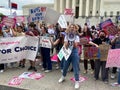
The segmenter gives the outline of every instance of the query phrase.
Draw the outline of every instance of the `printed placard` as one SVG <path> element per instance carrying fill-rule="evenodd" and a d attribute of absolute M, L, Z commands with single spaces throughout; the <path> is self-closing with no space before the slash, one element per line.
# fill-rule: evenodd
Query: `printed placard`
<path fill-rule="evenodd" d="M 87 79 L 87 77 L 79 76 L 79 81 L 80 83 L 86 81 Z M 74 77 L 70 78 L 71 81 L 75 82 L 76 81 Z"/>
<path fill-rule="evenodd" d="M 109 67 L 116 67 L 120 68 L 120 57 L 119 52 L 120 54 L 120 49 L 110 49 L 108 53 L 108 55 L 106 65 L 107 69 Z"/>
<path fill-rule="evenodd" d="M 9 81 L 8 84 L 9 85 L 20 85 L 24 79 L 25 78 L 15 77 Z"/>
<path fill-rule="evenodd" d="M 2 24 L 4 25 L 11 26 L 11 27 L 15 26 L 16 20 L 14 18 L 4 17 L 2 19 Z"/>
<path fill-rule="evenodd" d="M 62 60 L 64 56 L 63 53 L 63 46 L 57 55 L 60 61 Z"/>
<path fill-rule="evenodd" d="M 58 20 L 58 22 L 62 29 L 63 28 L 67 28 L 67 23 L 65 19 L 64 15 L 61 15 Z"/>

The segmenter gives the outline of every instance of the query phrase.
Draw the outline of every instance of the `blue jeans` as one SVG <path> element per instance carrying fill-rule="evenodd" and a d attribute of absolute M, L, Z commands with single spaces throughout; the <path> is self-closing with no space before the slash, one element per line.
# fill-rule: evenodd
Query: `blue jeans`
<path fill-rule="evenodd" d="M 120 69 L 119 67 L 118 78 L 118 84 L 120 84 Z"/>
<path fill-rule="evenodd" d="M 48 70 L 52 70 L 52 64 L 50 56 L 50 49 L 48 48 L 41 47 L 41 53 L 43 60 L 43 68 Z"/>
<path fill-rule="evenodd" d="M 80 72 L 79 63 L 79 59 L 78 50 L 74 48 L 72 51 L 71 55 L 70 56 L 67 61 L 65 59 L 63 70 L 63 76 L 65 77 L 67 73 L 70 63 L 72 62 L 73 69 L 74 73 L 75 80 L 78 81 L 79 81 L 79 70 Z"/>

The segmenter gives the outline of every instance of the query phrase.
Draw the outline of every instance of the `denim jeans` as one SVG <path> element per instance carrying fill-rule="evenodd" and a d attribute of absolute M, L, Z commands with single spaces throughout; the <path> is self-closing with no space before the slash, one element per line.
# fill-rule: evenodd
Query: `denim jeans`
<path fill-rule="evenodd" d="M 41 47 L 41 53 L 43 60 L 43 68 L 48 70 L 52 70 L 52 64 L 50 56 L 50 49 L 48 48 Z"/>
<path fill-rule="evenodd" d="M 120 84 L 120 69 L 119 67 L 118 78 L 118 84 Z"/>
<path fill-rule="evenodd" d="M 79 70 L 80 72 L 79 63 L 79 59 L 78 50 L 75 48 L 73 48 L 72 52 L 69 58 L 67 59 L 69 60 L 65 60 L 63 70 L 63 76 L 65 77 L 67 73 L 70 63 L 72 63 L 74 74 L 75 80 L 78 81 L 79 81 Z"/>

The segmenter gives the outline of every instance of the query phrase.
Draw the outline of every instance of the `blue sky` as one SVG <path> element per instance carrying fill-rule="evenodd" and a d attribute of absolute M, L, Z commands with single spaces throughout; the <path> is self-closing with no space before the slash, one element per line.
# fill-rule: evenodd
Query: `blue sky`
<path fill-rule="evenodd" d="M 18 15 L 22 15 L 22 7 L 23 5 L 32 4 L 45 3 L 54 3 L 54 0 L 12 0 L 10 1 L 18 4 L 18 10 L 16 11 Z M 2 13 L 6 15 L 9 15 L 10 11 L 8 7 L 9 4 L 8 3 L 9 0 L 0 0 L 0 6 L 4 6 L 4 8 L 0 8 L 0 13 Z M 15 10 L 12 10 L 13 13 Z"/>

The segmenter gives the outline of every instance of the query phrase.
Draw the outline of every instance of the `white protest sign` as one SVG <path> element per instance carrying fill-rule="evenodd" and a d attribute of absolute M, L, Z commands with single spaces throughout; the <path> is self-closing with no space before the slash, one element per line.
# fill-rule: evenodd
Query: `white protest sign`
<path fill-rule="evenodd" d="M 67 22 L 73 23 L 74 22 L 74 18 L 75 10 L 70 8 L 66 8 L 64 11 L 64 16 Z"/>
<path fill-rule="evenodd" d="M 50 37 L 42 36 L 40 36 L 40 46 L 43 47 L 48 48 L 52 48 L 52 43 L 51 45 Z"/>
<path fill-rule="evenodd" d="M 37 53 L 38 47 L 38 43 L 39 39 L 35 37 L 27 36 L 28 37 L 24 36 L 20 36 L 22 37 L 17 37 L 1 38 L 0 41 L 0 63 L 8 63 L 18 61 L 23 59 L 27 59 L 32 60 L 34 61 Z"/>
<path fill-rule="evenodd" d="M 57 55 L 60 61 L 62 60 L 64 56 L 63 53 L 63 46 Z"/>
<path fill-rule="evenodd" d="M 55 10 L 48 8 L 47 8 L 44 20 L 46 23 L 55 24 L 57 23 L 59 18 L 61 14 L 60 13 L 55 11 Z"/>
<path fill-rule="evenodd" d="M 29 10 L 30 18 L 31 23 L 32 22 L 39 21 L 43 20 L 46 12 L 46 7 L 39 7 L 35 8 Z"/>
<path fill-rule="evenodd" d="M 63 28 L 67 28 L 67 23 L 65 18 L 64 15 L 61 15 L 59 18 L 58 22 L 62 29 Z"/>
<path fill-rule="evenodd" d="M 63 53 L 64 58 L 65 56 L 65 60 L 69 60 L 68 59 L 71 54 L 72 50 L 70 48 L 66 49 L 64 46 L 62 50 L 64 51 L 62 51 Z"/>

